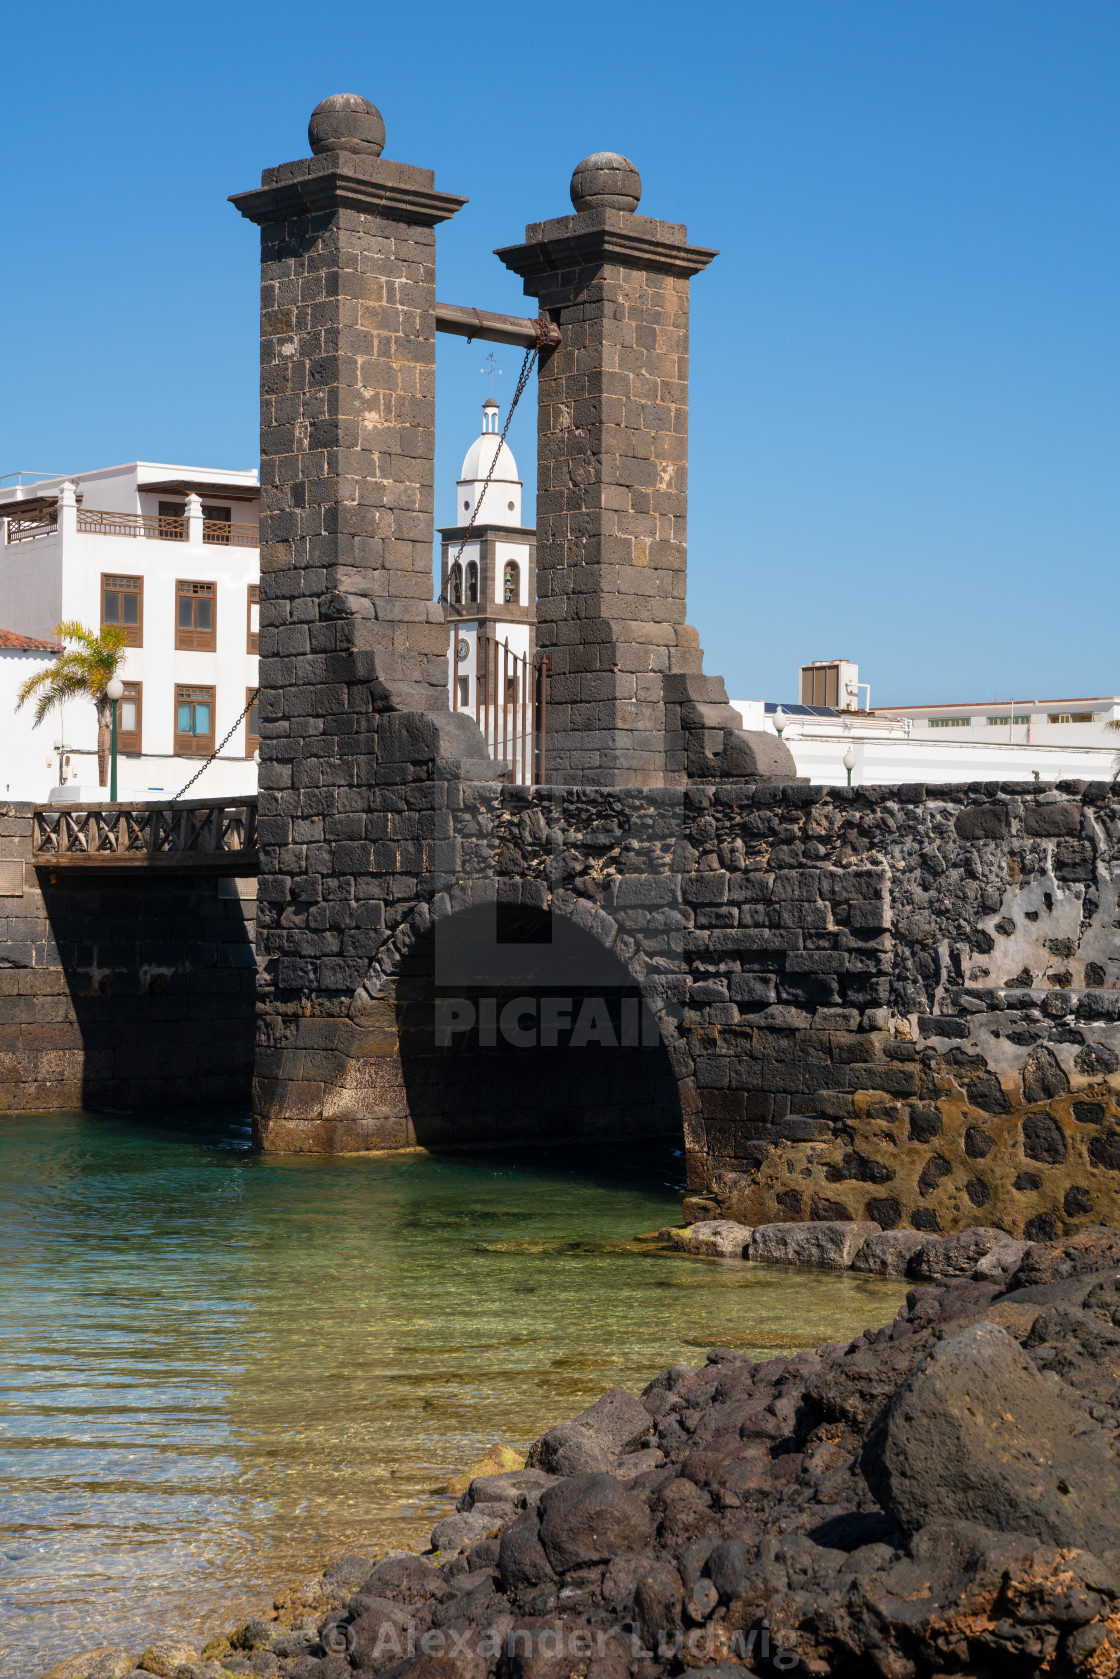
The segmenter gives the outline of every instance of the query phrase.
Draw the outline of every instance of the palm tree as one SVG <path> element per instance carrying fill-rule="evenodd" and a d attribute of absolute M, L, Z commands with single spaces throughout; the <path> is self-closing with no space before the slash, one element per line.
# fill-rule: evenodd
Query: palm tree
<path fill-rule="evenodd" d="M 127 645 L 127 632 L 120 625 L 104 624 L 96 634 L 78 621 L 65 621 L 57 624 L 55 633 L 66 646 L 50 667 L 28 678 L 20 687 L 16 710 L 32 697 L 36 699 L 34 725 L 38 726 L 51 711 L 80 695 L 88 696 L 96 707 L 98 730 L 97 746 L 99 785 L 107 786 L 111 719 L 111 703 L 105 691 L 107 684 L 122 669 Z"/>

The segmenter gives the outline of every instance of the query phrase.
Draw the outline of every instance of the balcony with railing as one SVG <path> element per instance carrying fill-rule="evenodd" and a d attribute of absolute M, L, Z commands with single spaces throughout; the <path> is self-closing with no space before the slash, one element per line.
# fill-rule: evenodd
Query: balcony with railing
<path fill-rule="evenodd" d="M 78 507 L 76 517 L 77 532 L 84 534 L 180 542 L 189 541 L 189 521 L 186 517 L 123 513 Z M 54 534 L 58 527 L 58 514 L 55 508 L 40 508 L 22 515 L 18 512 L 5 514 L 4 504 L 0 504 L 0 518 L 7 518 L 7 540 L 9 544 L 32 540 Z M 256 549 L 259 545 L 259 533 L 256 525 L 241 525 L 231 521 L 202 519 L 202 542 L 210 544 Z M 18 509 L 19 503 L 8 504 Z"/>

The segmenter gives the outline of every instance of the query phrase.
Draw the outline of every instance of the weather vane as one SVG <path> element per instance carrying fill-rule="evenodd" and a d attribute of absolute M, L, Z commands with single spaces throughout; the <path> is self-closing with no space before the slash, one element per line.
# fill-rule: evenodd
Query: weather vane
<path fill-rule="evenodd" d="M 495 356 L 493 350 L 486 356 L 485 360 L 488 365 L 484 365 L 480 370 L 483 374 L 488 374 L 489 378 L 489 395 L 493 397 L 493 379 L 495 375 L 501 376 L 503 370 L 495 367 Z"/>

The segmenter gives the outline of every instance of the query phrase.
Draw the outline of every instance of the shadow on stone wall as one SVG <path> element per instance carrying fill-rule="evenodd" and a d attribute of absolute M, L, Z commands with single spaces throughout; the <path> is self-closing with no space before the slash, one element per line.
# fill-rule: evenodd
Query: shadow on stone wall
<path fill-rule="evenodd" d="M 243 897 L 236 882 L 130 875 L 62 878 L 37 870 L 48 931 L 45 966 L 36 970 L 43 993 L 28 998 L 28 1020 L 20 1022 L 20 1044 L 41 1058 L 41 1082 L 55 1083 L 54 1098 L 42 1105 L 58 1108 L 58 1080 L 70 1090 L 70 1105 L 169 1105 L 249 1100 L 252 1077 L 256 974 L 253 935 L 255 897 Z"/>
<path fill-rule="evenodd" d="M 508 1144 L 615 1143 L 654 1137 L 681 1138 L 681 1096 L 658 1025 L 622 963 L 594 939 L 564 919 L 536 910 L 489 905 L 453 916 L 421 937 L 400 964 L 396 1000 L 402 1075 L 417 1143 L 430 1148 Z"/>

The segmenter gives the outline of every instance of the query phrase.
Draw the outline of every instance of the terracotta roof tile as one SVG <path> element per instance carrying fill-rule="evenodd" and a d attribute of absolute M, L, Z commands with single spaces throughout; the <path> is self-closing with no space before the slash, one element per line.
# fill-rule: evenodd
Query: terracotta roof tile
<path fill-rule="evenodd" d="M 39 651 L 54 653 L 61 653 L 61 647 L 57 644 L 0 628 L 0 650 Z"/>

